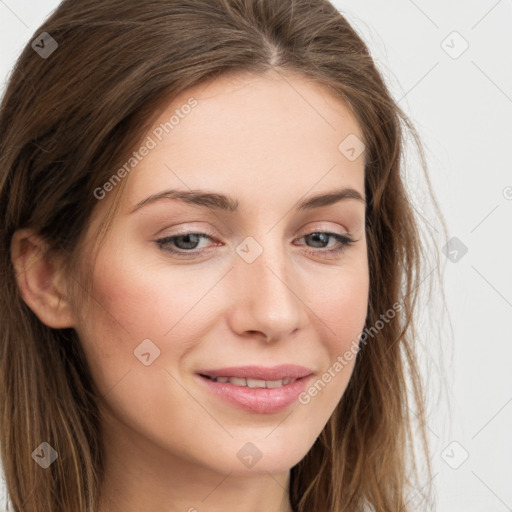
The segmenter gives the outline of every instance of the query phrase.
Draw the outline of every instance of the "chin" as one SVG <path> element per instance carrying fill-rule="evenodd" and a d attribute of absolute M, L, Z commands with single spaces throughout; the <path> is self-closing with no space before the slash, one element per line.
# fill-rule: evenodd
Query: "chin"
<path fill-rule="evenodd" d="M 223 459 L 223 464 L 218 469 L 222 472 L 230 472 L 241 475 L 256 474 L 276 474 L 288 471 L 305 457 L 311 448 L 315 439 L 309 443 L 305 442 L 306 433 L 302 431 L 291 432 L 283 430 L 279 436 L 276 431 L 283 427 L 276 424 L 277 429 L 273 431 L 266 429 L 264 433 L 257 436 L 236 437 L 224 446 L 225 450 L 215 458 L 215 466 L 218 466 L 218 461 Z"/>

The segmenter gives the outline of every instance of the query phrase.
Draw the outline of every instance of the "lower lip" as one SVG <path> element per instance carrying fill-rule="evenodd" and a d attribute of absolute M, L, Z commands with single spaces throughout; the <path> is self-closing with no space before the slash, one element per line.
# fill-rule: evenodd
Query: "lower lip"
<path fill-rule="evenodd" d="M 271 413 L 275 413 L 284 410 L 297 400 L 297 396 L 305 390 L 306 386 L 312 375 L 307 376 L 300 378 L 289 384 L 276 388 L 252 388 L 245 386 L 239 386 L 228 383 L 222 383 L 197 375 L 200 381 L 204 383 L 209 391 L 224 399 L 231 404 L 247 411 L 266 414 Z"/>

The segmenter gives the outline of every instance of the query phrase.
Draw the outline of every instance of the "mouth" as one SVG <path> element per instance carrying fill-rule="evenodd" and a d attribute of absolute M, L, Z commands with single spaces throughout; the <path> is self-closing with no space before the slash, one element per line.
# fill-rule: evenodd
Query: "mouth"
<path fill-rule="evenodd" d="M 215 382 L 225 383 L 229 383 L 237 386 L 253 388 L 279 388 L 286 385 L 291 384 L 299 379 L 286 377 L 288 378 L 273 380 L 266 380 L 250 378 L 226 377 L 212 377 L 208 375 L 199 374 L 200 376 L 211 380 Z"/>
<path fill-rule="evenodd" d="M 219 398 L 224 402 L 247 411 L 259 413 L 275 413 L 287 408 L 295 402 L 299 394 L 305 390 L 308 381 L 313 377 L 313 371 L 303 366 L 291 365 L 281 365 L 270 368 L 251 366 L 226 368 L 215 370 L 200 370 L 196 375 L 204 389 Z"/>

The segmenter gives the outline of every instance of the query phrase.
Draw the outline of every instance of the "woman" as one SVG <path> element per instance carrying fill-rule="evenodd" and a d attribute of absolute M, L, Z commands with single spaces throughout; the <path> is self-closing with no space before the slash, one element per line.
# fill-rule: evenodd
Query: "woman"
<path fill-rule="evenodd" d="M 413 316 L 419 280 L 421 246 L 412 208 L 401 176 L 403 127 L 415 132 L 390 95 L 363 41 L 328 1 L 292 0 L 106 0 L 64 0 L 23 52 L 10 79 L 1 108 L 1 324 L 1 456 L 13 510 L 26 512 L 209 511 L 407 511 L 415 466 L 407 395 L 410 382 L 420 437 L 428 464 L 422 389 L 415 362 Z"/>

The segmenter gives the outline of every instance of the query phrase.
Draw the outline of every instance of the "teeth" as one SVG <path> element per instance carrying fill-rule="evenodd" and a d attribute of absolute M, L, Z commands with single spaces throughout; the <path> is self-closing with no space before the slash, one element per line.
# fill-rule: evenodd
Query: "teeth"
<path fill-rule="evenodd" d="M 272 388 L 281 387 L 283 384 L 283 380 L 275 380 L 271 381 L 266 381 L 266 387 L 268 388 Z"/>
<path fill-rule="evenodd" d="M 260 387 L 258 388 L 266 387 L 266 384 L 264 380 L 250 379 L 251 378 L 247 379 L 247 386 L 251 388 L 253 388 Z"/>
<path fill-rule="evenodd" d="M 247 387 L 254 388 L 277 388 L 288 384 L 293 382 L 298 379 L 292 378 L 288 378 L 277 380 L 273 380 L 267 381 L 258 379 L 229 377 L 210 377 L 211 380 L 222 383 L 226 383 L 228 382 L 234 385 Z"/>
<path fill-rule="evenodd" d="M 239 378 L 233 377 L 228 379 L 229 382 L 235 385 L 242 386 L 246 386 L 246 379 L 244 378 Z"/>

